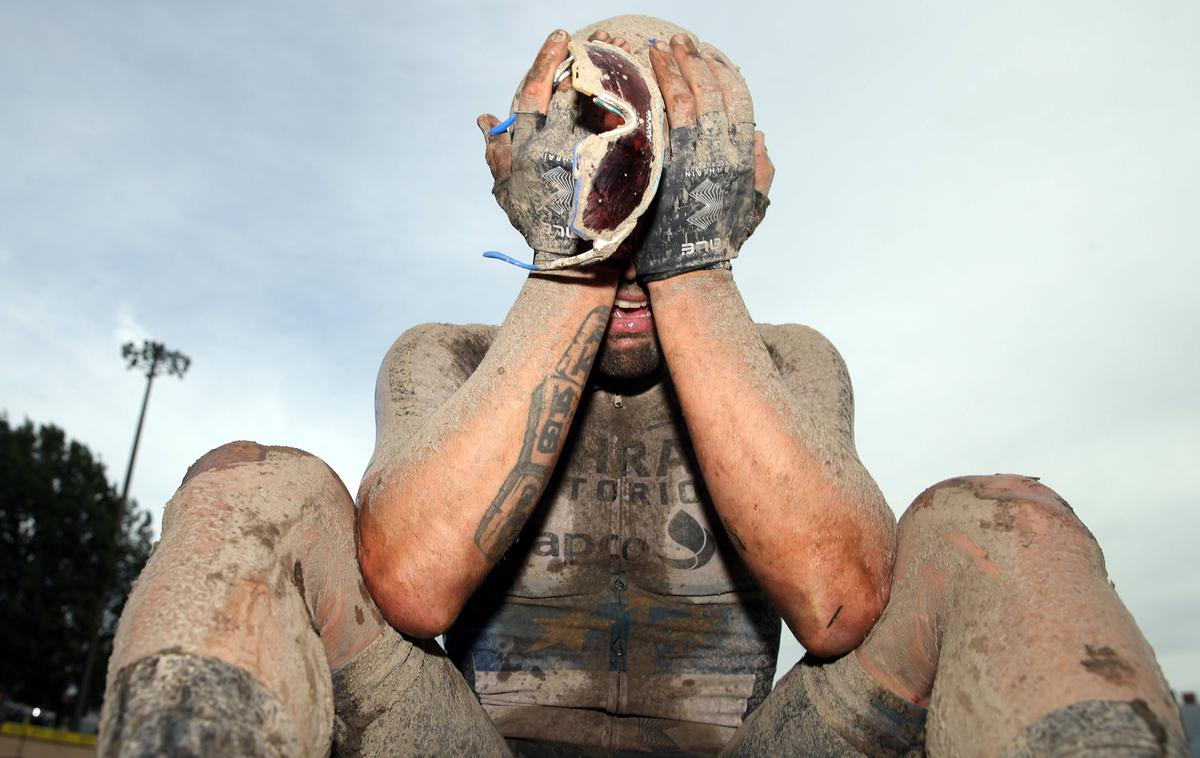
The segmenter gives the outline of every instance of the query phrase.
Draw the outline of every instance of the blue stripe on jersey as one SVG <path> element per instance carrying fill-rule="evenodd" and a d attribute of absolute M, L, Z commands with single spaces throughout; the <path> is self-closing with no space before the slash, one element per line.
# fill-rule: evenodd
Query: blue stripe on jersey
<path fill-rule="evenodd" d="M 631 660 L 638 664 L 632 670 L 639 674 L 668 673 L 761 674 L 764 667 L 774 668 L 780 629 L 779 619 L 759 593 L 743 593 L 723 603 L 694 603 L 631 589 L 620 596 L 603 593 L 593 596 L 532 599 L 510 596 L 486 618 L 464 618 L 447 636 L 447 645 L 456 660 L 469 651 L 476 671 L 567 670 L 601 672 L 626 670 Z"/>

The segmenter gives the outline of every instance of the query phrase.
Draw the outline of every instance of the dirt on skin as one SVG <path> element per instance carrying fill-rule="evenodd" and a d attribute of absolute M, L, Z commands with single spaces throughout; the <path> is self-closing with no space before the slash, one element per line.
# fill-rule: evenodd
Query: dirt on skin
<path fill-rule="evenodd" d="M 434 456 L 447 439 L 461 434 L 472 419 L 491 416 L 497 405 L 529 401 L 529 390 L 517 394 L 511 390 L 521 369 L 529 363 L 531 356 L 547 356 L 545 375 L 552 372 L 556 360 L 593 305 L 580 305 L 579 283 L 613 281 L 610 291 L 602 284 L 596 296 L 586 296 L 610 308 L 615 290 L 614 273 L 577 270 L 530 276 L 500 328 L 489 325 L 425 324 L 412 328 L 399 337 L 384 358 L 376 388 L 377 445 L 359 491 L 360 504 L 367 492 L 380 484 L 380 477 L 402 478 L 426 462 L 426 456 Z M 477 346 L 468 353 L 479 358 L 478 371 L 460 373 L 467 365 L 457 349 L 465 340 L 488 343 L 482 354 Z M 515 462 L 515 451 L 480 451 L 480 455 L 500 456 Z"/>
<path fill-rule="evenodd" d="M 387 755 L 510 756 L 507 745 L 461 676 L 433 641 L 411 641 L 389 628 L 345 666 L 333 673 L 333 685 L 337 707 L 333 753 L 337 757 L 370 758 Z"/>
<path fill-rule="evenodd" d="M 1044 756 L 1080 755 L 1094 758 L 1187 758 L 1191 755 L 1185 744 L 1167 730 L 1143 700 L 1135 699 L 1131 701 L 1113 701 L 1089 700 L 1076 703 L 1049 714 L 1025 730 L 1019 739 L 1003 751 L 1002 758 L 1040 758 Z"/>
<path fill-rule="evenodd" d="M 184 654 L 169 649 L 121 669 L 108 695 L 113 701 L 108 712 L 115 715 L 106 725 L 97 753 L 105 758 L 122 756 L 198 755 L 211 756 L 249 755 L 280 758 L 304 753 L 302 744 L 280 702 L 267 688 L 243 670 L 216 658 Z"/>
<path fill-rule="evenodd" d="M 612 498 L 644 498 L 671 503 L 685 493 L 689 503 L 708 496 L 694 475 L 680 469 L 685 449 L 668 448 L 641 425 L 661 433 L 668 406 L 662 388 L 643 389 L 633 397 L 595 391 L 583 403 L 551 490 L 576 504 L 566 511 L 542 504 L 525 526 L 521 542 L 505 558 L 506 573 L 519 570 L 520 596 L 561 595 L 587 577 L 598 604 L 595 619 L 580 609 L 552 624 L 544 639 L 527 641 L 531 654 L 526 658 L 511 649 L 505 669 L 474 672 L 475 683 L 492 715 L 513 734 L 561 740 L 564 730 L 546 733 L 548 707 L 559 724 L 578 709 L 578 729 L 565 730 L 576 736 L 626 734 L 630 745 L 669 737 L 678 744 L 713 744 L 712 736 L 731 733 L 755 688 L 755 677 L 746 674 L 716 696 L 714 676 L 648 671 L 655 665 L 637 636 L 625 651 L 630 673 L 618 689 L 613 713 L 604 713 L 608 679 L 593 704 L 587 687 L 564 688 L 563 671 L 537 664 L 541 650 L 568 650 L 609 657 L 608 637 L 597 647 L 590 635 L 609 633 L 601 605 L 616 591 L 629 618 L 651 618 L 656 607 L 645 593 L 707 596 L 729 582 L 724 565 L 740 564 L 713 513 L 689 510 L 691 521 L 676 513 L 677 503 L 662 512 L 656 525 L 646 508 L 628 506 L 610 523 L 604 520 Z M 542 310 L 555 319 L 554 285 L 535 276 L 521 296 L 506 327 L 423 325 L 402 336 L 385 361 L 380 380 L 381 447 L 375 461 L 394 461 L 436 449 L 438 436 L 456 434 L 476 413 L 488 413 L 498 401 L 483 398 L 486 392 L 500 392 L 530 350 L 516 351 L 504 336 L 510 325 Z M 757 361 L 781 383 L 772 396 L 805 417 L 794 419 L 830 465 L 861 467 L 852 451 L 851 392 L 843 363 L 828 341 L 805 326 L 754 326 L 747 317 L 747 361 Z M 682 616 L 675 622 L 639 626 L 663 639 L 647 642 L 695 650 L 712 648 L 712 625 L 693 626 Z M 586 432 L 588 414 L 603 414 L 603 452 Z M 893 527 L 878 492 L 880 529 Z M 707 601 L 696 607 L 718 618 L 722 605 Z M 733 712 L 723 705 L 736 691 L 743 704 Z M 481 592 L 499 601 L 503 594 L 487 585 Z M 387 476 L 401 476 L 410 464 L 403 463 Z M 624 559 L 609 567 L 610 550 Z M 830 622 L 840 623 L 837 609 L 830 609 Z M 527 699 L 527 706 L 499 704 Z M 670 570 L 658 555 L 675 561 Z M 629 586 L 611 578 L 614 570 Z M 653 718 L 617 714 L 648 713 Z"/>
<path fill-rule="evenodd" d="M 795 666 L 776 686 L 763 706 L 751 715 L 721 754 L 727 756 L 801 755 L 826 756 L 923 756 L 926 709 L 906 702 L 884 688 L 862 669 L 856 657 L 851 654 L 829 663 L 807 657 Z"/>
<path fill-rule="evenodd" d="M 282 704 L 271 731 L 302 748 L 291 753 L 320 755 L 328 749 L 333 707 L 329 663 L 349 659 L 377 636 L 384 626 L 377 609 L 361 588 L 355 556 L 354 507 L 343 485 L 323 461 L 300 451 L 239 441 L 216 449 L 196 462 L 165 509 L 161 539 L 134 588 L 119 623 L 106 687 L 110 695 L 128 667 L 168 650 L 178 655 L 217 659 L 248 673 Z M 106 697 L 102 718 L 102 744 L 125 714 L 119 713 L 120 698 Z"/>
<path fill-rule="evenodd" d="M 852 392 L 844 364 L 828 341 L 809 329 L 807 338 L 780 339 L 789 330 L 807 330 L 803 326 L 755 326 L 729 273 L 710 272 L 690 279 L 691 291 L 683 295 L 680 287 L 672 287 L 670 296 L 661 288 L 651 290 L 651 304 L 664 309 L 685 309 L 676 318 L 690 318 L 705 343 L 729 345 L 736 353 L 737 376 L 750 379 L 742 396 L 756 400 L 801 442 L 814 463 L 808 470 L 818 472 L 801 480 L 789 473 L 773 484 L 780 493 L 806 493 L 804 502 L 840 502 L 855 511 L 814 512 L 792 527 L 796 539 L 807 542 L 806 553 L 819 565 L 826 555 L 859 555 L 863 574 L 874 578 L 880 593 L 887 593 L 896 522 L 881 493 L 857 456 L 853 440 Z M 885 594 L 861 606 L 813 605 L 809 624 L 825 627 L 836 618 L 831 634 L 848 621 L 869 624 L 886 598 Z M 764 555 L 764 545 L 756 545 L 752 533 L 777 534 L 779 525 L 753 522 L 762 516 L 747 514 L 745 524 L 734 523 L 726 514 L 725 520 L 744 538 L 749 556 Z M 846 546 L 856 539 L 863 544 L 886 546 L 883 550 L 862 550 Z M 705 303 L 704 312 L 687 312 L 690 303 Z M 828 576 L 829 586 L 836 587 L 842 576 Z M 774 359 L 763 338 L 774 343 Z"/>
<path fill-rule="evenodd" d="M 899 546 L 891 603 L 857 654 L 867 671 L 901 697 L 930 709 L 926 749 L 932 754 L 998 753 L 1009 748 L 1022 755 L 1021 744 L 1044 744 L 1056 732 L 1069 741 L 1075 704 L 1087 702 L 1124 703 L 1139 719 L 1097 717 L 1097 724 L 1113 723 L 1116 736 L 1141 723 L 1143 734 L 1169 751 L 1183 739 L 1178 713 L 1151 649 L 1108 581 L 1100 548 L 1063 499 L 1032 477 L 1000 475 L 956 478 L 931 487 L 916 500 L 900 521 Z"/>

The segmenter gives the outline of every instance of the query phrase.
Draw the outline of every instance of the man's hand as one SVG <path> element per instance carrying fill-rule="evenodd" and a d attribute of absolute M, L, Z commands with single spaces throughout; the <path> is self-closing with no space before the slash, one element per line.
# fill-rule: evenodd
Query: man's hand
<path fill-rule="evenodd" d="M 520 231 L 535 252 L 554 258 L 574 255 L 578 238 L 570 232 L 569 223 L 573 187 L 572 158 L 574 145 L 587 136 L 577 125 L 576 94 L 567 75 L 556 88 L 554 75 L 567 56 L 568 33 L 560 29 L 551 34 L 541 48 L 519 91 L 516 108 L 516 122 L 510 131 L 494 135 L 488 132 L 500 122 L 494 115 L 482 114 L 476 121 L 486 140 L 486 159 L 494 180 L 493 194 L 515 228 Z"/>
<path fill-rule="evenodd" d="M 767 156 L 762 133 L 754 131 L 753 108 L 748 88 L 731 63 L 716 49 L 706 45 L 701 52 L 686 35 L 679 34 L 668 45 L 659 40 L 650 51 L 650 59 L 666 104 L 670 128 L 670 155 L 661 180 L 658 203 L 647 237 L 636 255 L 637 274 L 645 280 L 663 279 L 694 270 L 718 267 L 733 258 L 764 216 L 774 169 Z"/>

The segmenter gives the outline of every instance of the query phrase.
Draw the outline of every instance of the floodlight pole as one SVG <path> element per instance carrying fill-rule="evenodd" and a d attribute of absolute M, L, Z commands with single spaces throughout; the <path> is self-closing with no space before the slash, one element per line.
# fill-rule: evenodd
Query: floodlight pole
<path fill-rule="evenodd" d="M 192 360 L 180 351 L 169 351 L 163 343 L 145 340 L 139 349 L 132 341 L 122 347 L 122 355 L 127 363 L 127 368 L 144 368 L 147 381 L 140 410 L 131 452 L 115 516 L 113 545 L 119 545 L 136 456 L 138 451 L 151 389 L 154 378 L 164 372 L 183 378 Z M 73 727 L 77 730 L 86 711 L 87 694 L 90 689 L 103 623 L 110 588 L 106 588 L 99 604 L 77 699 L 73 723 Z M 120 552 L 115 550 L 114 556 Z"/>

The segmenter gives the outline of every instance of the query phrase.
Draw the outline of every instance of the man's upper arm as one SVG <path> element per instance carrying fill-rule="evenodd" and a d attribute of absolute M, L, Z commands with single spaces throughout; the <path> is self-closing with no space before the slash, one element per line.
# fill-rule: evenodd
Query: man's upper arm
<path fill-rule="evenodd" d="M 759 330 L 765 344 L 786 385 L 798 402 L 800 409 L 823 429 L 836 435 L 850 450 L 854 450 L 854 397 L 849 375 L 844 360 L 831 342 L 813 328 L 796 324 L 769 325 L 760 323 Z"/>
<path fill-rule="evenodd" d="M 491 344 L 497 327 L 477 324 L 461 325 L 429 323 L 412 327 L 401 335 L 387 352 L 378 375 L 375 395 L 376 441 L 375 451 L 369 471 L 386 462 L 380 458 L 412 438 L 430 418 L 468 379 L 480 363 Z"/>

